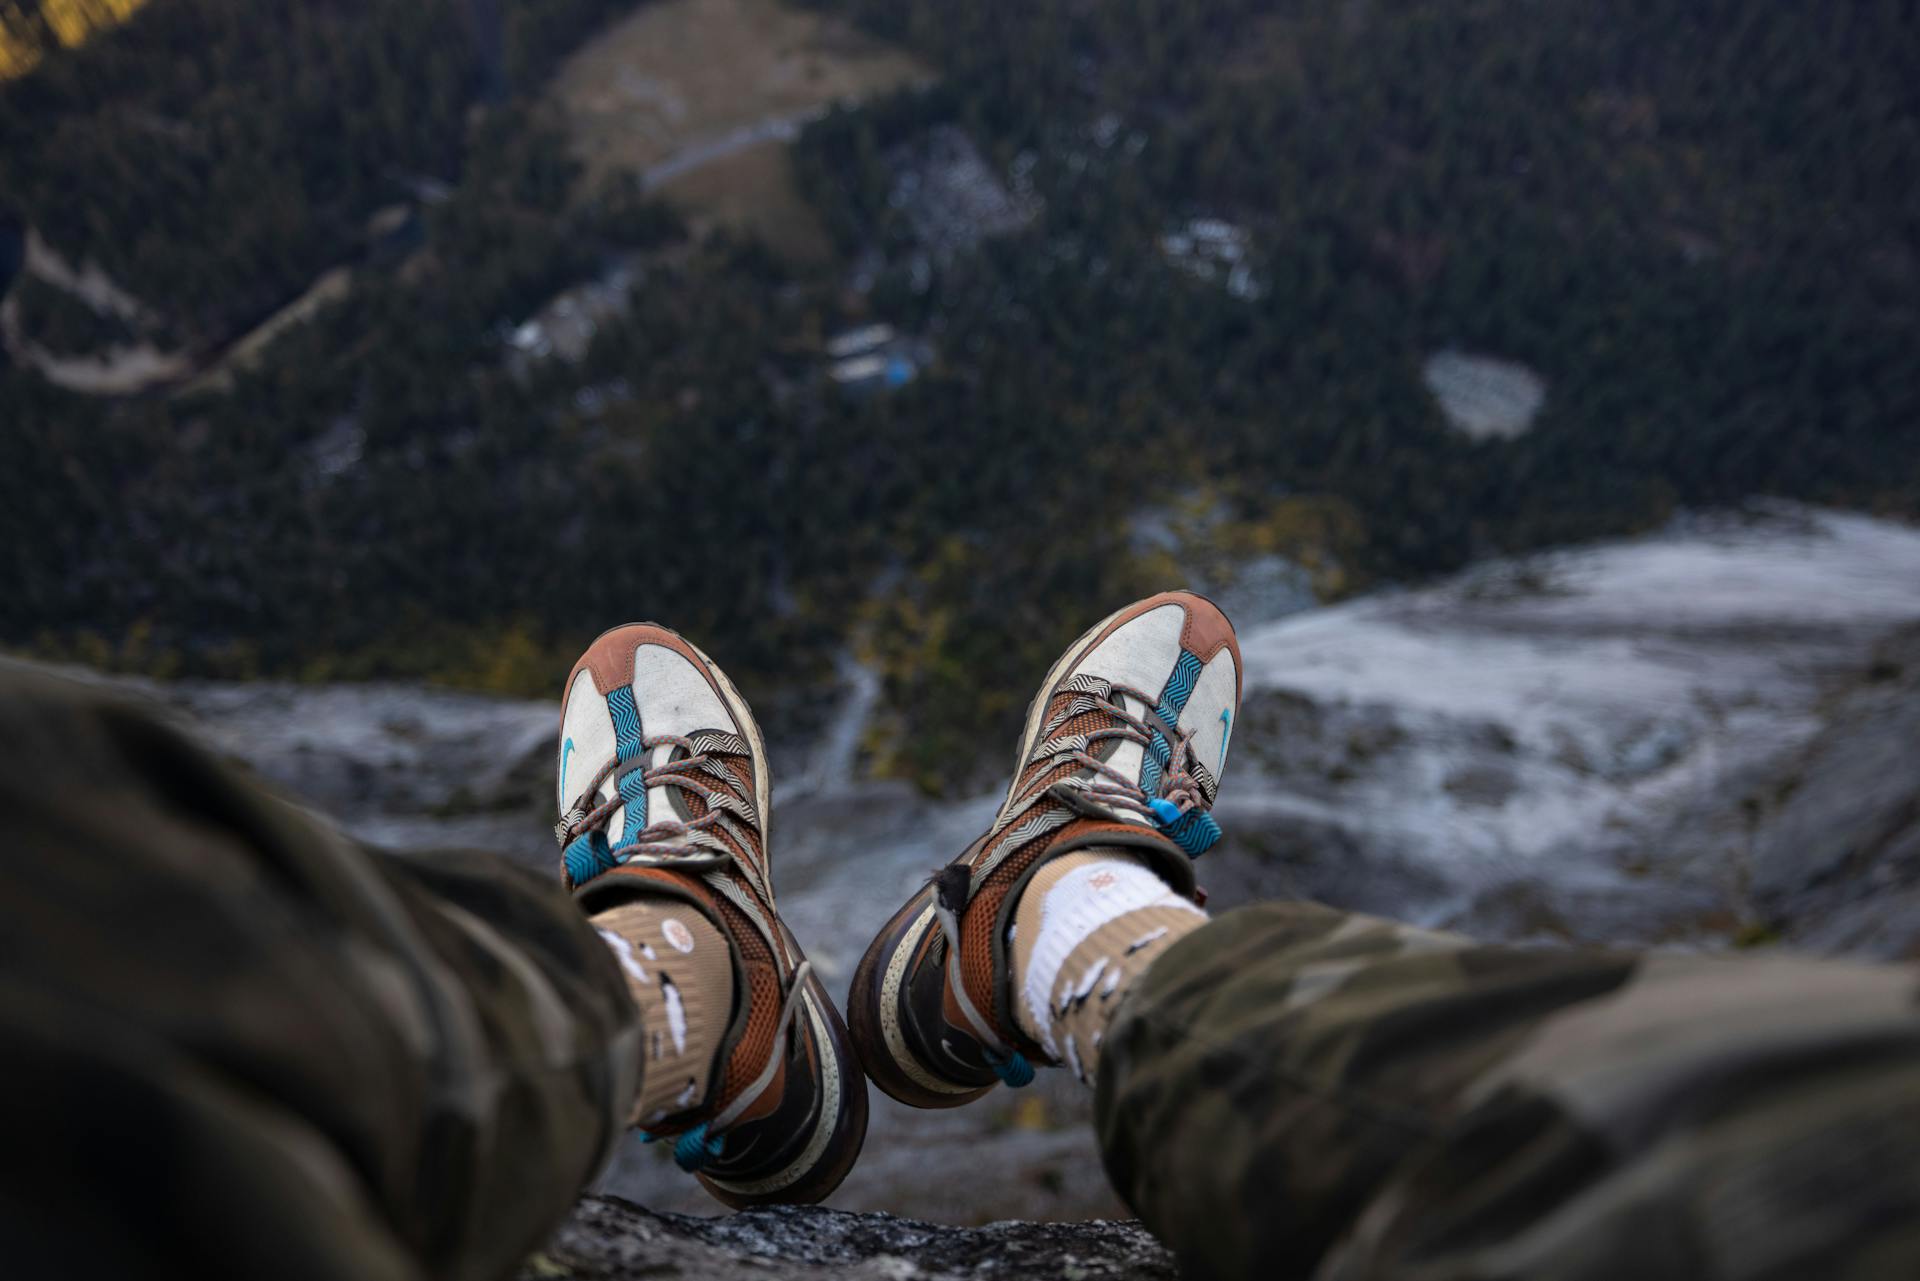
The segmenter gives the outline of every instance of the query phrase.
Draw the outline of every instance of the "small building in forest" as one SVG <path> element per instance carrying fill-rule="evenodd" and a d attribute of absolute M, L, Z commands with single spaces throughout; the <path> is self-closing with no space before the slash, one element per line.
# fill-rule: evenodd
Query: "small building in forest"
<path fill-rule="evenodd" d="M 864 393 L 895 390 L 912 382 L 931 359 L 931 350 L 924 341 L 899 335 L 890 324 L 876 323 L 845 331 L 830 338 L 823 348 L 829 360 L 827 375 L 832 382 L 849 391 Z"/>

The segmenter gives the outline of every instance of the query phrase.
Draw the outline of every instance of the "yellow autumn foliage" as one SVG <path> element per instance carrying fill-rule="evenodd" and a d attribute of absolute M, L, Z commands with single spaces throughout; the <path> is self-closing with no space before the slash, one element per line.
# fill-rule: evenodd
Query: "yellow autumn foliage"
<path fill-rule="evenodd" d="M 39 11 L 48 31 L 64 47 L 77 47 L 98 32 L 120 24 L 145 4 L 147 0 L 42 0 Z M 16 27 L 22 20 L 11 16 L 10 12 L 0 11 L 0 81 L 24 74 L 38 64 L 43 54 L 40 41 L 29 31 Z"/>

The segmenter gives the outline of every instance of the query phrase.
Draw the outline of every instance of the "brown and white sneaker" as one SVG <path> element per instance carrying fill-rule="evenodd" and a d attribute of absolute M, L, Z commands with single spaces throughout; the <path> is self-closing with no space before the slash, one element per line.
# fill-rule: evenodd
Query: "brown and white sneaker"
<path fill-rule="evenodd" d="M 673 1138 L 675 1159 L 728 1206 L 817 1202 L 839 1185 L 861 1150 L 867 1123 L 865 1084 L 839 1012 L 777 913 L 766 821 L 771 788 L 764 740 L 744 700 L 717 664 L 666 627 L 633 623 L 602 634 L 574 667 L 564 696 L 557 794 L 564 880 L 589 914 L 601 919 L 630 902 L 682 904 L 716 926 L 732 957 L 731 1013 L 710 1064 L 700 1064 L 703 1096 L 673 1098 L 665 1115 L 636 1117 L 649 1138 Z M 654 949 L 643 959 L 620 947 L 632 983 L 646 982 Z M 690 932 L 669 919 L 665 939 L 691 949 Z M 677 998 L 670 1010 L 676 1039 L 685 1033 Z"/>
<path fill-rule="evenodd" d="M 871 1080 L 897 1101 L 928 1108 L 959 1106 L 1002 1082 L 1018 1087 L 1032 1080 L 1033 1064 L 1054 1062 L 1016 1022 L 1012 1001 L 1010 933 L 1014 906 L 1038 867 L 1070 851 L 1097 847 L 1124 850 L 1152 867 L 1178 894 L 1198 900 L 1191 861 L 1220 836 L 1211 812 L 1239 700 L 1242 666 L 1232 625 L 1211 601 L 1178 591 L 1135 602 L 1090 629 L 1057 660 L 1029 709 L 1013 779 L 992 826 L 898 911 L 868 948 L 854 975 L 847 1012 L 853 1040 Z"/>

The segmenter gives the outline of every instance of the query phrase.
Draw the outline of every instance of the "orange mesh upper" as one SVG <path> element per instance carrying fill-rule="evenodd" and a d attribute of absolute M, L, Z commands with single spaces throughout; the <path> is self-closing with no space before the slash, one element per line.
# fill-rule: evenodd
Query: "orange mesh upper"
<path fill-rule="evenodd" d="M 962 980 L 977 1009 L 993 1023 L 1004 1039 L 1016 1039 L 1016 1030 L 997 1027 L 993 946 L 993 934 L 1002 906 L 1013 885 L 1062 838 L 1084 832 L 1086 823 L 1125 830 L 1125 826 L 1088 818 L 1042 834 L 1010 853 L 987 877 L 960 922 Z M 1052 766 L 1038 760 L 1025 768 L 1015 799 L 1024 799 L 1080 772 L 1085 766 L 1072 761 Z M 1053 736 L 1092 733 L 1121 723 L 1112 713 L 1091 709 L 1071 717 Z M 1011 821 L 1013 826 L 1061 807 L 1061 802 L 1044 797 Z M 1074 694 L 1064 691 L 1050 700 L 1046 715 L 1050 720 Z M 992 850 L 1000 833 L 997 827 L 975 850 L 976 861 Z"/>
<path fill-rule="evenodd" d="M 1092 733 L 1099 730 L 1112 727 L 1117 719 L 1110 714 L 1097 709 L 1090 709 L 1069 718 L 1059 731 L 1056 731 L 1056 736 L 1067 736 Z M 1057 709 L 1050 709 L 1049 716 L 1056 714 Z"/>
<path fill-rule="evenodd" d="M 746 1025 L 737 1046 L 725 1064 L 715 1100 L 718 1107 L 725 1107 L 760 1074 L 774 1048 L 774 1038 L 784 991 L 777 964 L 764 939 L 743 912 L 731 902 L 716 896 L 715 901 L 728 933 L 739 949 L 746 989 L 747 1012 Z M 779 1090 L 771 1089 L 762 1098 L 758 1111 L 768 1111 L 779 1102 Z"/>
<path fill-rule="evenodd" d="M 751 763 L 745 758 L 720 757 L 714 762 L 719 765 L 737 780 L 737 785 L 733 790 L 737 796 L 752 806 L 756 805 Z M 748 835 L 755 864 L 765 870 L 761 861 L 762 849 L 760 833 L 750 825 L 742 824 Z M 719 780 L 709 780 L 717 786 Z M 763 822 L 766 816 L 760 815 Z"/>
<path fill-rule="evenodd" d="M 739 1041 L 724 1065 L 713 1097 L 716 1109 L 723 1109 L 761 1074 L 773 1049 L 778 1018 L 785 992 L 781 962 L 749 917 L 735 903 L 703 889 L 724 929 L 738 950 L 746 1002 L 746 1023 Z M 717 790 L 735 790 L 735 795 L 752 803 L 751 762 L 717 754 L 713 759 L 739 782 L 736 790 L 705 774 L 700 780 Z M 709 832 L 762 868 L 759 836 L 751 824 L 735 820 L 751 849 L 743 850 L 730 829 L 716 826 Z M 765 901 L 747 878 L 728 868 L 727 874 L 759 907 L 770 924 L 774 918 L 773 905 Z M 778 1080 L 747 1113 L 747 1119 L 767 1113 L 778 1105 L 781 1095 Z M 689 814 L 697 819 L 709 809 L 706 799 L 695 792 L 682 790 Z"/>

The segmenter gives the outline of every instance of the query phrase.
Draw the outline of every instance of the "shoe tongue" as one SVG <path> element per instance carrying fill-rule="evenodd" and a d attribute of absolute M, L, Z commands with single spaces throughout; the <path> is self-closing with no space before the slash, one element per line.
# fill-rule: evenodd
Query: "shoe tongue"
<path fill-rule="evenodd" d="M 1130 741 L 1121 741 L 1106 761 L 1107 765 L 1121 776 L 1136 784 L 1142 775 L 1146 749 L 1142 744 Z M 1137 717 L 1144 717 L 1149 709 L 1139 700 L 1123 694 L 1118 696 L 1121 706 Z M 1115 807 L 1113 814 L 1114 818 L 1144 826 L 1153 826 L 1147 820 L 1129 810 Z"/>
<path fill-rule="evenodd" d="M 669 819 L 685 822 L 692 817 L 686 805 L 684 793 L 679 788 L 666 785 L 656 785 L 648 790 L 647 812 L 649 824 Z M 658 770 L 667 764 L 676 753 L 676 746 L 670 743 L 661 745 L 651 750 L 648 757 L 648 764 L 651 769 Z M 690 837 L 667 837 L 659 843 L 673 845 L 684 845 L 690 843 Z"/>
<path fill-rule="evenodd" d="M 609 821 L 607 833 L 611 845 L 619 846 L 629 832 L 636 833 L 666 818 L 685 822 L 690 817 L 679 789 L 667 786 L 653 786 L 646 789 L 644 814 L 633 804 L 616 809 Z M 645 766 L 656 770 L 665 765 L 678 749 L 671 743 L 645 751 Z M 616 793 L 615 781 L 611 776 L 601 789 L 602 799 L 611 800 Z M 688 844 L 688 837 L 664 838 L 659 844 Z"/>

